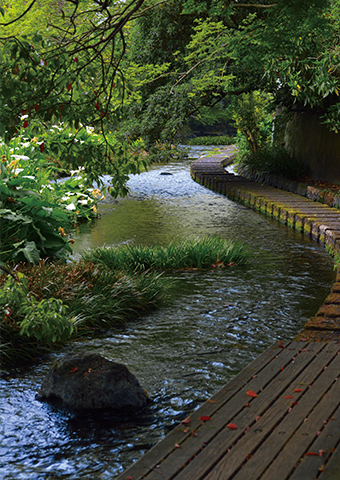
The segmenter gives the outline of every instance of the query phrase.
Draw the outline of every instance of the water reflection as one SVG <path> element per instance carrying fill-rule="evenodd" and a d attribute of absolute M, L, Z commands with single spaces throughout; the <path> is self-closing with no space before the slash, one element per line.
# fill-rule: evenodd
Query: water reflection
<path fill-rule="evenodd" d="M 208 272 L 177 273 L 172 276 L 176 282 L 167 304 L 158 311 L 123 325 L 96 338 L 68 345 L 63 352 L 89 350 L 100 353 L 113 360 L 124 363 L 138 378 L 154 401 L 140 416 L 118 420 L 110 415 L 102 417 L 76 417 L 35 400 L 35 393 L 57 353 L 39 363 L 1 378 L 0 477 L 6 479 L 111 479 L 163 437 L 176 422 L 185 417 L 275 340 L 292 338 L 301 328 L 309 316 L 313 315 L 327 294 L 334 277 L 331 258 L 318 245 L 277 223 L 207 190 L 190 180 L 189 161 L 185 164 L 157 165 L 149 172 L 130 180 L 131 195 L 119 201 L 108 200 L 100 206 L 101 219 L 92 225 L 82 225 L 75 233 L 76 256 L 82 249 L 104 244 L 114 244 L 130 241 L 147 244 L 166 243 L 173 239 L 213 233 L 247 242 L 255 252 L 249 265 Z M 165 172 L 173 175 L 159 175 Z"/>

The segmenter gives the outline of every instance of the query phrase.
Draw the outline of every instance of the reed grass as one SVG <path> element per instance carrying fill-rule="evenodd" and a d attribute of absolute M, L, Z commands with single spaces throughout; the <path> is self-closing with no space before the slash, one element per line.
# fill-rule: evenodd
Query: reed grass
<path fill-rule="evenodd" d="M 200 136 L 202 137 L 197 137 L 190 139 L 186 142 L 187 145 L 194 146 L 206 146 L 217 145 L 222 146 L 227 145 L 231 145 L 236 143 L 236 141 L 235 137 L 229 136 Z"/>
<path fill-rule="evenodd" d="M 285 177 L 294 180 L 298 180 L 309 174 L 309 167 L 300 159 L 291 157 L 287 151 L 283 147 L 277 146 L 273 146 L 263 150 L 259 151 L 255 153 L 254 152 L 250 152 L 242 158 L 242 160 L 239 165 L 241 173 L 244 169 L 263 174 L 273 174 Z"/>
<path fill-rule="evenodd" d="M 166 246 L 154 245 L 156 246 L 129 245 L 106 247 L 101 247 L 88 251 L 83 254 L 83 261 L 105 266 L 115 271 L 122 270 L 129 272 L 160 271 L 168 271 L 192 269 L 206 269 L 215 266 L 226 266 L 230 264 L 244 264 L 250 255 L 248 248 L 241 243 L 232 241 L 216 236 L 210 236 L 204 238 L 173 242 Z"/>
<path fill-rule="evenodd" d="M 110 270 L 104 266 L 100 266 L 87 262 L 82 262 L 71 264 L 41 262 L 37 265 L 27 264 L 20 264 L 16 270 L 26 275 L 28 282 L 28 295 L 32 297 L 38 302 L 44 299 L 60 299 L 67 308 L 67 314 L 76 328 L 68 340 L 90 335 L 99 330 L 105 330 L 133 318 L 140 316 L 153 309 L 159 307 L 172 283 L 171 279 L 154 272 L 135 275 Z M 1 333 L 0 340 L 1 364 L 14 364 L 37 356 L 60 347 L 65 342 L 56 342 L 48 345 L 41 341 L 37 341 L 20 333 L 19 323 L 23 320 L 22 309 L 9 305 L 10 315 L 0 309 L 0 325 Z M 1 277 L 0 284 L 4 282 L 4 276 Z"/>
<path fill-rule="evenodd" d="M 21 292 L 19 283 L 15 282 L 14 287 L 3 300 L 2 313 L 0 307 L 0 340 L 1 362 L 5 364 L 21 362 L 60 347 L 64 342 L 60 341 L 50 344 L 21 334 L 20 323 L 25 317 L 22 301 L 34 298 L 34 304 L 50 299 L 56 299 L 62 302 L 74 328 L 68 339 L 81 338 L 100 330 L 104 330 L 141 315 L 160 306 L 173 282 L 172 278 L 161 273 L 178 270 L 203 269 L 244 263 L 249 257 L 249 251 L 243 244 L 224 239 L 220 237 L 212 236 L 207 238 L 172 243 L 167 246 L 137 246 L 127 245 L 116 247 L 101 247 L 85 253 L 80 261 L 68 264 L 42 261 L 37 265 L 23 263 L 16 266 L 16 277 L 25 278 L 25 291 Z M 0 275 L 0 288 L 6 283 L 6 275 Z M 50 327 L 46 321 L 45 330 Z"/>

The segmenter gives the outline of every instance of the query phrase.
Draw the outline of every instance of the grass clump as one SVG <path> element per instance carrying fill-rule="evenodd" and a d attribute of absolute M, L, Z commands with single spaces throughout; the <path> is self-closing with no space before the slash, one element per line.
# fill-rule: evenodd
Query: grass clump
<path fill-rule="evenodd" d="M 274 174 L 294 180 L 298 180 L 309 174 L 309 168 L 301 160 L 291 157 L 287 151 L 283 147 L 273 146 L 265 150 L 261 150 L 257 152 L 248 152 L 242 159 L 239 165 L 239 169 L 243 170 L 244 169 L 261 174 Z"/>
<path fill-rule="evenodd" d="M 235 242 L 215 236 L 199 239 L 173 242 L 166 246 L 154 246 L 128 245 L 108 247 L 100 247 L 87 252 L 83 256 L 83 260 L 107 266 L 113 270 L 123 270 L 129 272 L 162 271 L 167 271 L 191 269 L 205 269 L 214 266 L 224 266 L 237 263 L 244 263 L 249 256 L 248 250 L 243 244 Z"/>
<path fill-rule="evenodd" d="M 186 142 L 187 145 L 194 146 L 202 146 L 219 145 L 223 146 L 224 145 L 231 145 L 235 143 L 236 143 L 236 141 L 234 137 L 230 136 L 204 136 L 200 137 L 197 137 L 190 139 Z"/>
<path fill-rule="evenodd" d="M 101 248 L 85 253 L 80 261 L 67 264 L 63 262 L 50 263 L 41 260 L 38 264 L 19 263 L 12 274 L 0 276 L 0 343 L 1 361 L 6 364 L 31 359 L 62 345 L 70 339 L 74 339 L 113 327 L 117 324 L 142 315 L 148 311 L 159 307 L 173 282 L 168 276 L 161 275 L 163 271 L 220 267 L 236 263 L 244 263 L 249 254 L 244 246 L 219 237 L 205 237 L 207 238 L 173 243 L 165 247 L 157 246 L 152 247 L 124 245 L 119 247 Z M 8 267 L 1 266 L 1 270 L 8 272 Z"/>
<path fill-rule="evenodd" d="M 1 277 L 0 314 L 1 335 L 0 340 L 1 363 L 13 363 L 35 357 L 62 345 L 67 341 L 103 330 L 141 315 L 146 312 L 159 306 L 172 281 L 156 273 L 146 273 L 135 275 L 110 270 L 106 267 L 84 262 L 70 264 L 41 262 L 35 265 L 25 263 L 18 266 L 14 276 Z"/>

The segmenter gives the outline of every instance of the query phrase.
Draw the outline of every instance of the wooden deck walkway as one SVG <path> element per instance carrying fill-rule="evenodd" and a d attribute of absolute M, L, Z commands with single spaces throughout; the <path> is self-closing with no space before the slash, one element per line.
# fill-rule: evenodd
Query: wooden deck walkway
<path fill-rule="evenodd" d="M 317 478 L 323 480 L 340 480 L 340 405 L 340 344 L 335 342 L 323 343 L 290 342 L 273 346 L 268 349 L 197 410 L 120 476 L 117 480 L 161 480 L 226 480 L 230 479 L 237 480 L 313 480 Z"/>
<path fill-rule="evenodd" d="M 117 480 L 225 480 L 340 480 L 340 271 L 331 292 L 315 316 L 309 320 L 300 334 L 291 342 L 273 345 L 242 371 L 187 419 L 177 426 L 157 445 L 119 476 Z M 191 174 L 196 181 L 213 190 L 274 218 L 326 245 L 335 253 L 340 254 L 340 210 L 318 203 L 306 198 L 227 173 L 221 165 L 221 155 L 199 159 L 192 165 Z M 232 154 L 232 146 L 226 154 Z"/>

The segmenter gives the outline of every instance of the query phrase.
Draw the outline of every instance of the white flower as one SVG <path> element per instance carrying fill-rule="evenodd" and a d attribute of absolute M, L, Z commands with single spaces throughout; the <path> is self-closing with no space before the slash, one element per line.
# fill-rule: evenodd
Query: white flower
<path fill-rule="evenodd" d="M 28 179 L 35 180 L 35 177 L 33 176 L 22 176 L 22 178 L 27 178 Z"/>
<path fill-rule="evenodd" d="M 94 131 L 94 127 L 86 126 L 86 131 L 88 134 L 92 134 Z"/>
<path fill-rule="evenodd" d="M 76 210 L 76 206 L 72 203 L 66 206 L 66 208 L 67 210 L 71 211 Z"/>
<path fill-rule="evenodd" d="M 48 184 L 44 184 L 43 186 L 42 184 L 42 190 L 39 192 L 41 193 L 43 189 L 46 189 L 47 188 L 51 190 L 52 191 L 54 191 L 54 187 L 52 185 Z"/>
<path fill-rule="evenodd" d="M 20 155 L 12 154 L 11 157 L 12 157 L 16 160 L 30 160 L 30 157 L 28 157 L 24 155 Z"/>
<path fill-rule="evenodd" d="M 89 200 L 83 199 L 85 200 L 78 200 L 78 203 L 82 205 L 87 205 L 88 201 Z"/>
<path fill-rule="evenodd" d="M 24 169 L 18 168 L 14 170 L 13 169 L 13 174 L 16 175 L 17 175 L 23 171 L 24 171 Z"/>
<path fill-rule="evenodd" d="M 26 148 L 30 147 L 30 142 L 25 142 L 21 144 L 22 146 L 22 147 Z"/>
<path fill-rule="evenodd" d="M 26 113 L 25 115 L 23 115 L 21 116 L 21 120 L 23 120 L 29 117 L 28 116 Z"/>
<path fill-rule="evenodd" d="M 53 208 L 48 207 L 44 207 L 44 205 L 42 208 L 44 211 L 50 215 L 53 213 Z"/>
<path fill-rule="evenodd" d="M 62 198 L 61 196 L 61 201 L 68 201 L 70 197 L 68 196 L 63 196 Z"/>

